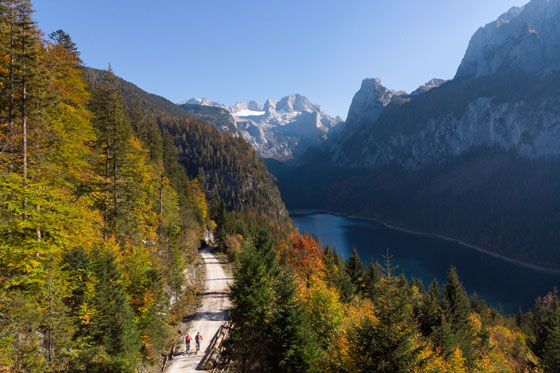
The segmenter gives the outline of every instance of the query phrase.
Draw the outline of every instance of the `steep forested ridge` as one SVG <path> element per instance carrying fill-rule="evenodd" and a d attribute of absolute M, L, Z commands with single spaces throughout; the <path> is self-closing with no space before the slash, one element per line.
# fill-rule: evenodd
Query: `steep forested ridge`
<path fill-rule="evenodd" d="M 275 220 L 286 220 L 288 216 L 273 177 L 269 173 L 264 163 L 244 140 L 235 137 L 228 133 L 222 133 L 202 120 L 193 118 L 177 106 L 164 98 L 147 93 L 130 83 L 118 78 L 117 85 L 128 107 L 144 117 L 152 131 L 157 127 L 163 134 L 163 141 L 171 141 L 177 149 L 180 162 L 185 168 L 189 177 L 198 179 L 204 186 L 211 199 L 217 197 L 224 200 L 229 209 L 256 209 L 264 212 Z M 100 82 L 105 71 L 87 68 L 87 76 L 94 86 Z"/>

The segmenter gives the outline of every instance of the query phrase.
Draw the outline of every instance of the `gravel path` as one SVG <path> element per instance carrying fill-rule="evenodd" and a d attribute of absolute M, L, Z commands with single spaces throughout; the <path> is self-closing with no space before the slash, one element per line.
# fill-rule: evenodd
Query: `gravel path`
<path fill-rule="evenodd" d="M 229 286 L 233 279 L 226 276 L 221 264 L 211 252 L 210 248 L 206 248 L 201 250 L 200 254 L 204 261 L 206 268 L 205 290 L 201 293 L 202 299 L 202 304 L 187 327 L 187 331 L 192 338 L 191 347 L 189 352 L 185 354 L 184 334 L 182 340 L 178 347 L 175 355 L 166 368 L 166 373 L 191 372 L 201 370 L 199 366 L 212 339 L 217 332 L 221 325 L 227 321 L 228 317 L 227 311 L 230 307 L 230 303 L 228 297 Z M 198 353 L 195 352 L 195 346 L 194 337 L 198 331 L 202 336 L 201 347 Z"/>

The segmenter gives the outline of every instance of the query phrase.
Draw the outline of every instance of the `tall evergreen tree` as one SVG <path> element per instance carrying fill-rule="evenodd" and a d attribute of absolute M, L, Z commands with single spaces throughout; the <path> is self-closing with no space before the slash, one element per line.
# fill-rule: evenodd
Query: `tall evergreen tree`
<path fill-rule="evenodd" d="M 325 274 L 328 285 L 337 289 L 341 295 L 341 299 L 345 302 L 350 302 L 354 296 L 355 288 L 348 273 L 347 273 L 344 261 L 342 257 L 337 251 L 336 246 L 331 249 L 328 245 L 324 251 L 323 259 L 325 266 Z"/>
<path fill-rule="evenodd" d="M 398 278 L 393 276 L 394 269 L 388 256 L 384 267 L 385 276 L 379 283 L 379 294 L 374 305 L 374 311 L 375 319 L 365 317 L 351 334 L 352 347 L 350 353 L 354 360 L 359 371 L 378 372 L 410 372 L 416 367 L 419 352 L 415 342 L 416 331 L 412 311 L 412 306 L 408 302 L 406 289 L 398 287 Z"/>
<path fill-rule="evenodd" d="M 118 234 L 119 205 L 121 188 L 120 181 L 120 170 L 125 161 L 129 146 L 128 142 L 132 134 L 131 128 L 126 116 L 123 100 L 119 93 L 117 85 L 117 80 L 110 66 L 107 72 L 103 77 L 103 82 L 99 88 L 95 90 L 92 105 L 92 110 L 95 115 L 93 122 L 97 133 L 97 141 L 96 148 L 98 149 L 101 162 L 99 172 L 105 179 L 101 188 L 102 194 L 99 200 L 106 224 L 104 231 L 106 237 L 113 234 Z"/>
<path fill-rule="evenodd" d="M 447 279 L 443 289 L 444 311 L 446 319 L 452 329 L 455 343 L 461 348 L 463 356 L 470 362 L 473 358 L 473 340 L 474 336 L 469 317 L 470 313 L 470 301 L 460 281 L 455 267 L 451 267 L 448 273 Z"/>
<path fill-rule="evenodd" d="M 364 273 L 364 293 L 366 297 L 373 301 L 377 298 L 378 294 L 377 290 L 378 288 L 378 284 L 382 277 L 379 268 L 378 264 L 373 262 L 366 266 Z"/>
<path fill-rule="evenodd" d="M 95 313 L 91 323 L 88 327 L 88 335 L 93 336 L 93 340 L 96 345 L 102 347 L 104 352 L 108 353 L 108 359 L 98 363 L 99 359 L 93 359 L 88 369 L 100 371 L 128 371 L 132 369 L 139 354 L 139 339 L 128 297 L 123 283 L 122 274 L 116 263 L 116 259 L 111 252 L 98 250 L 92 254 L 92 270 L 94 278 L 95 289 L 92 301 Z"/>
<path fill-rule="evenodd" d="M 359 255 L 355 246 L 352 250 L 352 254 L 346 263 L 346 270 L 351 280 L 358 292 L 361 292 L 363 289 L 363 280 L 364 266 L 362 262 L 359 257 Z"/>
<path fill-rule="evenodd" d="M 441 326 L 443 317 L 442 304 L 442 299 L 439 286 L 437 279 L 434 279 L 430 285 L 427 293 L 423 297 L 418 316 L 419 322 L 420 330 L 424 336 L 428 336 L 432 334 L 436 328 Z"/>
<path fill-rule="evenodd" d="M 550 312 L 545 328 L 546 328 L 546 334 L 543 342 L 542 359 L 543 366 L 546 372 L 560 372 L 560 308 L 557 303 Z"/>

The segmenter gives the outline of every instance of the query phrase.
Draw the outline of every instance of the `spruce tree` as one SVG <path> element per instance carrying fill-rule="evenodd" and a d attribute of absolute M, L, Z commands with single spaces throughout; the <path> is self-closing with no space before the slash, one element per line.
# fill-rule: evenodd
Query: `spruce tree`
<path fill-rule="evenodd" d="M 425 337 L 430 336 L 437 327 L 441 326 L 443 314 L 442 309 L 442 302 L 439 284 L 435 278 L 430 285 L 427 293 L 423 297 L 418 316 L 420 330 Z"/>
<path fill-rule="evenodd" d="M 101 195 L 98 202 L 100 208 L 103 212 L 106 225 L 104 229 L 105 238 L 113 234 L 119 237 L 118 226 L 118 220 L 120 216 L 120 194 L 124 188 L 120 181 L 120 170 L 126 160 L 129 147 L 129 140 L 132 134 L 131 126 L 127 119 L 123 100 L 118 89 L 118 81 L 110 66 L 108 70 L 103 76 L 101 85 L 95 90 L 91 106 L 95 115 L 93 123 L 97 133 L 97 142 L 96 147 L 99 153 L 100 162 L 99 172 L 104 179 L 101 189 Z"/>
<path fill-rule="evenodd" d="M 116 259 L 112 253 L 99 250 L 93 253 L 92 264 L 92 271 L 95 278 L 95 291 L 92 301 L 95 311 L 95 315 L 89 327 L 88 335 L 92 336 L 95 343 L 103 348 L 110 357 L 110 361 L 97 363 L 95 361 L 91 361 L 90 370 L 102 370 L 125 371 L 132 370 L 139 356 L 139 339 L 128 297 L 123 283 L 122 274 L 116 263 Z"/>
<path fill-rule="evenodd" d="M 381 279 L 381 274 L 377 264 L 375 263 L 371 263 L 365 268 L 364 275 L 364 295 L 374 302 L 378 295 L 377 289 L 379 288 L 378 284 Z"/>
<path fill-rule="evenodd" d="M 542 363 L 546 372 L 560 372 L 560 308 L 557 303 L 550 312 L 545 329 L 546 333 L 544 340 L 542 354 Z"/>
<path fill-rule="evenodd" d="M 398 279 L 393 276 L 394 268 L 387 256 L 384 268 L 385 275 L 379 284 L 379 294 L 374 305 L 374 311 L 375 319 L 364 318 L 351 335 L 352 346 L 351 352 L 359 371 L 378 372 L 410 372 L 417 366 L 418 349 L 415 344 L 416 329 L 412 313 L 412 307 L 408 302 L 406 290 L 398 286 Z"/>
<path fill-rule="evenodd" d="M 461 349 L 464 357 L 471 362 L 473 358 L 473 332 L 469 317 L 470 313 L 470 301 L 460 281 L 455 267 L 452 266 L 449 271 L 443 292 L 444 308 L 446 319 L 452 330 L 457 344 Z M 451 351 L 446 351 L 450 353 Z"/>
<path fill-rule="evenodd" d="M 354 247 L 352 250 L 352 254 L 346 263 L 346 270 L 349 276 L 357 291 L 360 292 L 363 290 L 363 278 L 364 266 L 360 259 L 356 248 Z"/>
<path fill-rule="evenodd" d="M 323 261 L 325 265 L 325 271 L 327 283 L 338 290 L 341 296 L 341 300 L 346 303 L 352 300 L 355 292 L 355 288 L 347 271 L 342 256 L 337 251 L 335 246 L 331 249 L 327 246 L 324 251 Z"/>

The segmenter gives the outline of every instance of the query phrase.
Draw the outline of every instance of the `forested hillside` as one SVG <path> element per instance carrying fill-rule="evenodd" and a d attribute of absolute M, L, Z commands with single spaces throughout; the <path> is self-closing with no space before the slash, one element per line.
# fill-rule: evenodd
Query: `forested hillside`
<path fill-rule="evenodd" d="M 118 80 L 109 70 L 92 90 L 85 78 L 76 46 L 64 31 L 53 32 L 45 41 L 31 18 L 32 10 L 28 1 L 0 1 L 0 317 L 0 371 L 70 371 L 78 372 L 150 370 L 159 363 L 175 332 L 172 328 L 193 298 L 195 287 L 185 281 L 183 271 L 193 263 L 208 216 L 205 193 L 198 181 L 187 177 L 178 162 L 176 149 L 171 142 L 164 142 L 160 131 L 127 106 L 118 88 Z"/>
<path fill-rule="evenodd" d="M 220 107 L 185 103 L 178 106 L 183 110 L 193 117 L 206 121 L 217 129 L 222 132 L 229 132 L 235 135 L 238 135 L 238 131 L 236 125 L 235 120 L 228 110 Z"/>
<path fill-rule="evenodd" d="M 194 178 L 200 181 L 211 199 L 222 198 L 229 209 L 242 210 L 258 209 L 276 220 L 287 220 L 288 216 L 273 177 L 269 173 L 264 163 L 244 140 L 235 137 L 228 133 L 222 133 L 202 120 L 193 118 L 177 106 L 164 98 L 144 92 L 131 83 L 118 78 L 117 85 L 132 115 L 143 119 L 147 124 L 146 130 L 140 134 L 150 144 L 161 140 L 151 138 L 151 133 L 163 133 L 163 143 L 173 143 L 177 149 L 180 162 L 186 170 L 189 177 Z M 89 79 L 95 87 L 101 82 L 106 71 L 87 68 L 86 72 Z"/>
<path fill-rule="evenodd" d="M 444 235 L 477 245 L 515 259 L 556 269 L 560 267 L 560 255 L 557 244 L 560 233 L 557 224 L 560 219 L 560 202 L 554 197 L 560 187 L 560 160 L 553 158 L 526 159 L 510 151 L 488 147 L 476 147 L 459 156 L 413 170 L 408 170 L 396 164 L 392 164 L 376 169 L 342 167 L 328 162 L 329 155 L 318 151 L 307 153 L 298 166 L 291 167 L 267 160 L 268 168 L 276 177 L 286 205 L 291 209 L 320 209 L 375 218 L 390 224 L 418 231 Z"/>
<path fill-rule="evenodd" d="M 335 248 L 321 245 L 308 235 L 303 235 L 258 216 L 249 217 L 226 213 L 219 221 L 221 246 L 236 263 L 238 268 L 231 291 L 233 327 L 225 350 L 230 369 L 241 372 L 549 372 L 557 372 L 560 360 L 558 337 L 560 329 L 560 302 L 556 291 L 537 299 L 533 311 L 515 316 L 507 316 L 489 306 L 475 295 L 467 296 L 455 267 L 450 268 L 445 283 L 432 282 L 429 286 L 416 279 L 407 280 L 392 263 L 389 255 L 367 264 L 362 263 L 356 251 L 345 262 Z"/>

